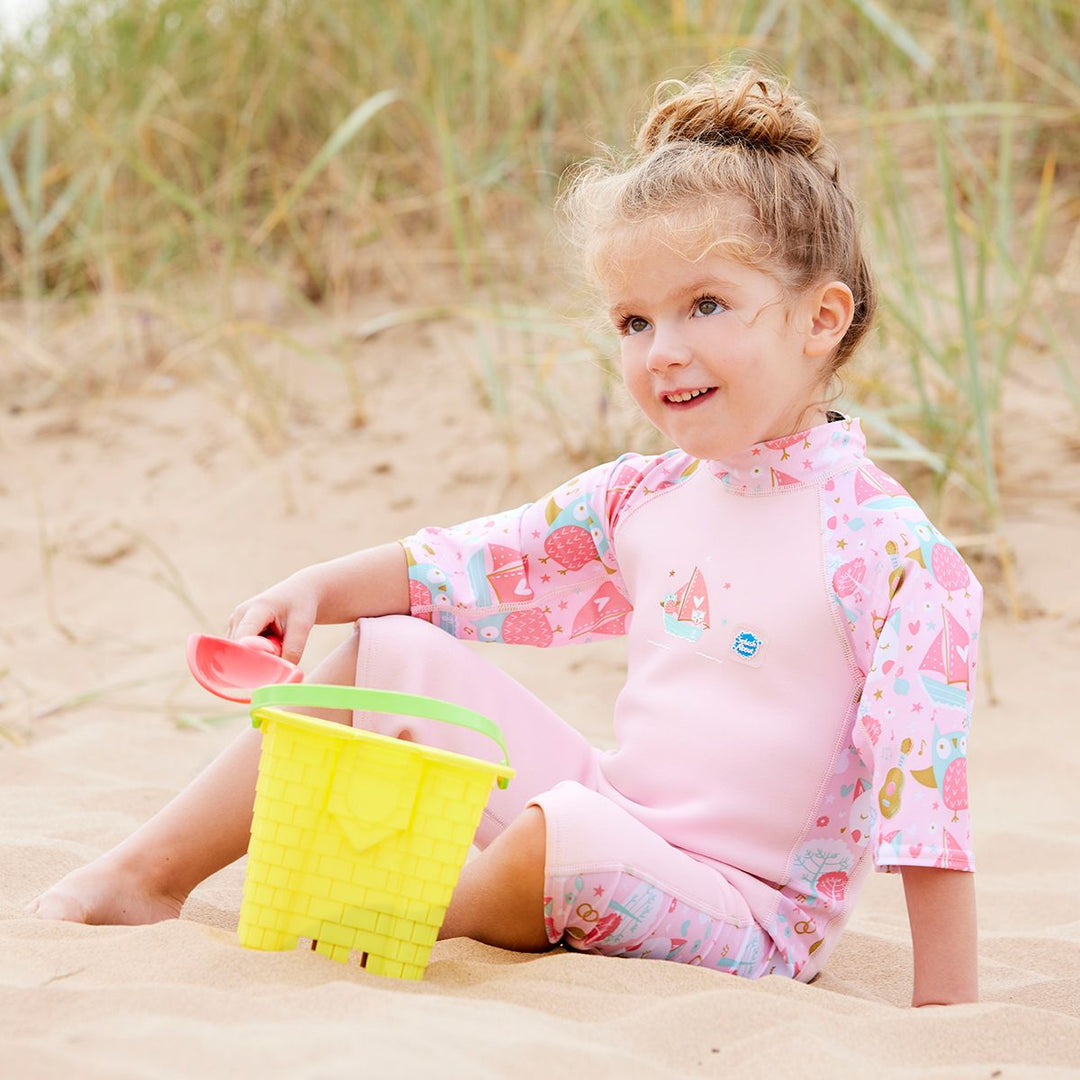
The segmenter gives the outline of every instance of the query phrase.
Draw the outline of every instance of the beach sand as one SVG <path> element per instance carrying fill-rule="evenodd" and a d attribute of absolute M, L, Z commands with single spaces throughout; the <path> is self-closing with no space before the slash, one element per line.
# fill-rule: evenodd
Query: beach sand
<path fill-rule="evenodd" d="M 590 461 L 572 461 L 528 399 L 514 404 L 509 424 L 479 402 L 470 335 L 453 326 L 395 331 L 357 344 L 351 362 L 365 395 L 366 425 L 354 427 L 341 370 L 276 346 L 259 350 L 257 381 L 226 365 L 116 361 L 67 378 L 46 395 L 47 378 L 10 380 L 0 432 L 0 1074 L 7 1078 L 448 1076 L 453 1077 L 1030 1077 L 1080 1076 L 1080 833 L 1074 820 L 1080 760 L 1080 577 L 1074 563 L 1080 534 L 1080 438 L 1051 373 L 1033 364 L 1008 382 L 1000 431 L 1007 539 L 1016 557 L 1012 590 L 991 548 L 971 547 L 989 596 L 970 767 L 977 850 L 982 1003 L 946 1009 L 910 1010 L 910 948 L 900 878 L 875 874 L 825 972 L 810 986 L 772 977 L 750 983 L 688 966 L 572 954 L 520 955 L 459 939 L 437 944 L 423 982 L 386 980 L 306 951 L 262 953 L 242 949 L 234 938 L 244 867 L 229 867 L 194 892 L 179 921 L 141 927 L 86 927 L 24 918 L 21 908 L 41 890 L 117 842 L 167 800 L 247 723 L 243 710 L 209 698 L 187 675 L 183 645 L 191 631 L 221 632 L 232 605 L 302 565 L 407 533 L 425 523 L 452 523 L 533 497 Z M 622 672 L 621 644 L 544 651 L 496 649 L 499 660 L 601 745 L 610 742 L 610 714 Z M 308 669 L 342 637 L 342 628 L 317 628 L 303 665 Z M 77 321 L 55 339 L 76 359 L 93 336 Z"/>

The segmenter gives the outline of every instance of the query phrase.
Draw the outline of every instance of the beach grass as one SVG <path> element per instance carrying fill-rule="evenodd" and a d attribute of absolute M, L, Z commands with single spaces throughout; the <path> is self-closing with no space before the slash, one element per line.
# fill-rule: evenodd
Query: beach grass
<path fill-rule="evenodd" d="M 588 307 L 553 237 L 552 201 L 566 167 L 608 145 L 626 145 L 654 84 L 726 58 L 761 59 L 788 74 L 815 103 L 838 144 L 862 204 L 882 294 L 880 329 L 845 381 L 887 458 L 899 459 L 941 500 L 955 493 L 990 535 L 1002 517 L 996 427 L 1018 355 L 1047 355 L 1079 419 L 1075 299 L 1062 293 L 1057 273 L 1077 228 L 1080 155 L 1080 15 L 1067 0 L 956 0 L 899 4 L 876 0 L 558 0 L 536 5 L 486 0 L 220 0 L 59 0 L 21 37 L 0 44 L 0 299 L 9 299 L 0 331 L 23 376 L 54 392 L 92 358 L 59 359 L 48 348 L 49 313 L 56 304 L 89 306 L 104 301 L 127 313 L 150 309 L 169 327 L 169 349 L 143 359 L 151 367 L 193 352 L 213 356 L 249 394 L 262 431 L 281 429 L 280 410 L 259 369 L 258 354 L 269 338 L 285 350 L 307 348 L 282 317 L 253 320 L 234 311 L 236 280 L 260 280 L 284 297 L 289 319 L 319 319 L 384 293 L 395 298 L 394 325 L 460 312 L 475 325 L 477 390 L 512 430 L 513 387 L 522 381 L 556 423 L 566 392 L 553 373 L 568 367 L 602 373 L 589 440 L 566 436 L 567 449 L 586 457 L 621 450 L 622 429 L 610 422 L 612 341 L 585 324 L 562 321 Z M 359 424 L 364 410 L 345 336 L 322 349 L 342 370 Z M 185 281 L 204 282 L 211 300 L 194 310 L 182 300 Z"/>

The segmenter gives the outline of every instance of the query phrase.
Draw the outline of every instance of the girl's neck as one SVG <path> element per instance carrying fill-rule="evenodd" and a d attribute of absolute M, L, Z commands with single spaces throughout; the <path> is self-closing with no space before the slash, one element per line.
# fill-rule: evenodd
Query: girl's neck
<path fill-rule="evenodd" d="M 836 412 L 830 412 L 826 422 L 779 439 L 770 439 L 709 464 L 710 471 L 729 489 L 742 494 L 767 494 L 799 489 L 808 485 L 826 482 L 832 476 L 848 468 L 865 455 L 866 444 L 859 420 L 847 418 Z"/>

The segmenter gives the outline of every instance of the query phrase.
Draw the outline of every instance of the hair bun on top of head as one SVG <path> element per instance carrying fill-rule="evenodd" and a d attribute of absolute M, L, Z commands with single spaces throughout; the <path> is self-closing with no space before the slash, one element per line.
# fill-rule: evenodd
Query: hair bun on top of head
<path fill-rule="evenodd" d="M 647 155 L 669 144 L 692 143 L 721 146 L 744 146 L 770 152 L 788 151 L 807 158 L 831 179 L 836 179 L 836 164 L 823 137 L 820 122 L 802 99 L 776 78 L 757 70 L 743 68 L 729 75 L 702 74 L 688 83 L 671 79 L 658 86 L 651 112 L 638 132 L 636 146 L 640 153 Z"/>

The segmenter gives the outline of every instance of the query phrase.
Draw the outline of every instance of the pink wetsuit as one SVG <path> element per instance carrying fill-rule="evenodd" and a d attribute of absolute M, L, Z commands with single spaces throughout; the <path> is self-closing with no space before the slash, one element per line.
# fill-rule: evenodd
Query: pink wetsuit
<path fill-rule="evenodd" d="M 469 687 L 489 679 L 481 657 L 460 647 L 461 661 L 426 652 L 422 662 L 401 659 L 416 643 L 394 642 L 367 620 L 361 630 L 360 683 L 412 683 L 411 690 L 466 698 L 506 729 L 521 790 L 501 810 L 496 792 L 479 842 L 486 843 L 512 813 L 531 802 L 544 809 L 548 827 L 547 916 L 551 940 L 621 955 L 665 956 L 749 975 L 779 972 L 808 981 L 835 944 L 867 869 L 911 865 L 973 870 L 965 758 L 982 590 L 964 562 L 904 490 L 868 460 L 859 422 L 841 420 L 751 448 L 726 463 L 693 460 L 680 450 L 649 457 L 630 454 L 587 471 L 533 504 L 450 528 L 428 528 L 407 539 L 412 615 L 464 640 L 545 646 L 628 634 L 628 673 L 615 710 L 616 749 L 596 752 L 500 672 L 487 692 Z M 388 666 L 412 663 L 411 673 L 388 675 Z"/>

